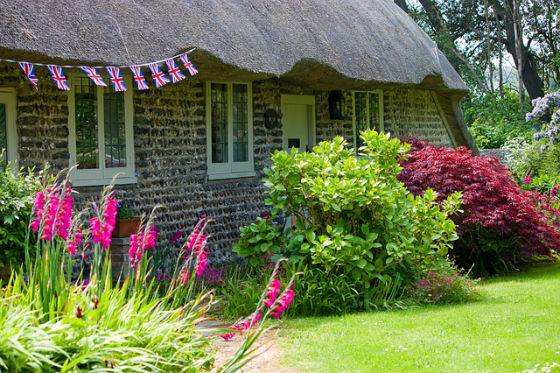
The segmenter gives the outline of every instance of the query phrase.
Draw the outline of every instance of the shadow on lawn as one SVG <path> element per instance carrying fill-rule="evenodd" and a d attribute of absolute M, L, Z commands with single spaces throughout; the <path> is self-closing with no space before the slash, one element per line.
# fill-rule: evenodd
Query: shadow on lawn
<path fill-rule="evenodd" d="M 359 317 L 362 315 L 376 313 L 380 315 L 390 314 L 393 316 L 406 318 L 421 314 L 441 313 L 445 313 L 452 309 L 460 307 L 464 307 L 496 305 L 510 303 L 509 294 L 503 294 L 497 291 L 484 288 L 498 286 L 509 283 L 524 283 L 549 280 L 556 278 L 560 281 L 560 263 L 556 264 L 540 265 L 536 267 L 529 268 L 523 271 L 502 276 L 498 276 L 481 281 L 479 285 L 479 295 L 470 301 L 461 303 L 443 304 L 411 305 L 403 309 L 393 309 L 364 312 L 359 312 L 337 315 L 314 316 L 293 318 L 286 324 L 284 329 L 289 332 L 290 329 L 306 330 L 316 328 L 322 325 L 337 321 L 344 317 L 353 316 Z"/>

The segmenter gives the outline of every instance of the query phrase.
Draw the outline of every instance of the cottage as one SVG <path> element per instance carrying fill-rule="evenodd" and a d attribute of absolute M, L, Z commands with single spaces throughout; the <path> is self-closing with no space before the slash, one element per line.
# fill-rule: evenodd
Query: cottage
<path fill-rule="evenodd" d="M 97 192 L 116 175 L 118 196 L 138 213 L 149 211 L 156 204 L 164 205 L 158 220 L 162 243 L 173 231 L 191 227 L 202 210 L 213 218 L 211 250 L 216 261 L 227 260 L 240 226 L 249 223 L 264 210 L 262 176 L 272 151 L 294 147 L 305 150 L 320 141 L 340 134 L 354 144 L 361 129 L 374 128 L 402 137 L 416 137 L 447 146 L 474 145 L 462 121 L 458 101 L 467 94 L 467 86 L 427 35 L 390 0 L 304 0 L 294 1 L 266 0 L 171 0 L 135 1 L 65 0 L 43 4 L 19 0 L 0 0 L 0 58 L 55 64 L 128 65 L 159 60 L 196 47 L 190 55 L 200 74 L 177 83 L 143 91 L 128 89 L 125 93 L 97 87 L 81 71 L 66 71 L 71 88 L 67 93 L 55 88 L 45 68 L 38 68 L 39 89 L 34 92 L 16 64 L 0 62 L 0 146 L 7 148 L 5 156 L 23 166 L 50 164 L 56 169 L 78 165 L 71 179 L 84 198 Z M 133 86 L 130 75 L 124 75 L 129 88 Z"/>

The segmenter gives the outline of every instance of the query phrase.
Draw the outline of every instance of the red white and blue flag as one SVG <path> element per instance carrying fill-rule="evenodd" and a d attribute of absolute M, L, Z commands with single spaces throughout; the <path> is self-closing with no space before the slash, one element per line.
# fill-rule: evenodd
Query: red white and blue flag
<path fill-rule="evenodd" d="M 38 88 L 38 78 L 36 77 L 33 64 L 32 64 L 28 62 L 19 62 L 19 65 L 25 75 L 28 79 L 34 89 L 37 90 Z"/>
<path fill-rule="evenodd" d="M 165 61 L 166 64 L 168 69 L 168 73 L 171 77 L 173 83 L 176 83 L 186 78 L 185 77 L 185 76 L 176 65 L 174 59 L 170 58 Z"/>
<path fill-rule="evenodd" d="M 130 68 L 133 74 L 134 80 L 137 86 L 138 90 L 146 90 L 149 88 L 142 72 L 140 66 L 131 66 Z"/>
<path fill-rule="evenodd" d="M 124 79 L 121 74 L 120 69 L 121 68 L 111 66 L 106 68 L 108 73 L 109 73 L 110 80 L 113 85 L 114 90 L 118 92 L 125 91 L 126 91 L 126 87 Z"/>
<path fill-rule="evenodd" d="M 151 72 L 152 77 L 157 88 L 159 88 L 168 83 L 169 83 L 169 81 L 165 75 L 161 70 L 159 65 L 155 63 L 149 64 L 149 68 Z"/>
<path fill-rule="evenodd" d="M 189 60 L 188 55 L 189 54 L 185 53 L 179 56 L 179 57 L 183 63 L 184 67 L 187 69 L 191 76 L 197 75 L 198 71 L 192 62 Z"/>
<path fill-rule="evenodd" d="M 48 65 L 48 68 L 50 72 L 53 81 L 59 90 L 69 90 L 69 87 L 67 79 L 64 75 L 63 72 L 62 67 L 57 65 Z"/>
<path fill-rule="evenodd" d="M 86 74 L 97 86 L 106 87 L 107 85 L 103 80 L 101 76 L 97 71 L 97 69 L 93 67 L 82 66 L 80 67 Z"/>

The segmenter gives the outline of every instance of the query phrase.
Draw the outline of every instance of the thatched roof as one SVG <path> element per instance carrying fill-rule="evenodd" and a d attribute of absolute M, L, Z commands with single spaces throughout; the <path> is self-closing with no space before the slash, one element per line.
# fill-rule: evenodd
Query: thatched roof
<path fill-rule="evenodd" d="M 467 87 L 442 53 L 413 20 L 390 0 L 70 0 L 48 1 L 0 0 L 0 56 L 31 56 L 45 60 L 68 60 L 91 63 L 130 64 L 147 62 L 174 55 L 191 47 L 196 47 L 201 56 L 206 55 L 225 64 L 253 73 L 266 75 L 287 76 L 304 61 L 320 65 L 350 80 L 383 84 L 419 84 L 428 79 L 439 81 L 440 88 L 466 92 Z"/>

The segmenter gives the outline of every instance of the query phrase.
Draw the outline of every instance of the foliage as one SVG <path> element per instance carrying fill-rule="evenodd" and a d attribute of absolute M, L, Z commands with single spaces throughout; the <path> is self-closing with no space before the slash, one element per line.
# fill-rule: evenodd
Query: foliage
<path fill-rule="evenodd" d="M 518 94 L 512 90 L 506 89 L 505 93 L 502 97 L 498 93 L 490 92 L 476 96 L 467 101 L 463 105 L 463 112 L 465 117 L 465 121 L 468 125 L 477 146 L 482 149 L 493 149 L 502 147 L 509 140 L 518 138 L 527 140 L 531 138 L 533 133 L 533 127 L 531 123 L 527 123 L 521 113 Z"/>
<path fill-rule="evenodd" d="M 186 241 L 169 282 L 160 281 L 151 275 L 150 252 L 155 249 L 157 238 L 153 212 L 147 219 L 143 218 L 139 231 L 132 235 L 129 253 L 130 269 L 119 282 L 113 281 L 111 261 L 108 252 L 116 220 L 118 203 L 110 186 L 103 191 L 99 203 L 93 203 L 78 214 L 74 210 L 73 191 L 67 179 L 59 176 L 58 182 L 44 187 L 35 194 L 28 236 L 36 234 L 34 242 L 26 239 L 24 267 L 12 273 L 6 286 L 0 290 L 0 368 L 10 371 L 76 371 L 93 370 L 130 371 L 191 371 L 208 370 L 213 360 L 209 347 L 209 339 L 196 329 L 211 305 L 210 293 L 198 290 L 197 280 L 201 278 L 206 268 L 206 218 L 202 218 Z M 218 367 L 217 371 L 231 371 L 240 367 L 252 357 L 253 345 L 264 328 L 263 324 L 269 314 L 280 317 L 294 298 L 291 279 L 284 292 L 270 304 L 268 311 L 253 325 L 255 330 L 249 331 L 242 346 L 224 366 Z M 214 337 L 222 330 L 211 330 Z M 242 334 L 247 329 L 240 329 L 235 331 Z"/>
<path fill-rule="evenodd" d="M 265 264 L 267 256 L 279 254 L 284 243 L 282 235 L 279 228 L 268 220 L 258 216 L 256 222 L 240 229 L 240 237 L 232 249 L 239 255 L 243 257 L 248 257 L 251 264 L 255 265 L 260 264 Z"/>
<path fill-rule="evenodd" d="M 451 253 L 457 264 L 466 270 L 473 266 L 476 273 L 494 273 L 510 269 L 522 261 L 538 256 L 551 256 L 560 246 L 560 234 L 555 219 L 550 219 L 544 212 L 549 206 L 539 201 L 538 195 L 522 190 L 511 177 L 507 169 L 495 158 L 475 156 L 466 148 L 453 149 L 434 146 L 416 141 L 409 158 L 403 164 L 404 169 L 399 177 L 414 194 L 420 194 L 433 187 L 442 199 L 456 192 L 462 192 L 463 196 L 462 213 L 454 214 L 453 218 L 457 225 L 460 239 L 456 242 Z"/>
<path fill-rule="evenodd" d="M 475 293 L 473 281 L 464 277 L 459 276 L 455 273 L 446 275 L 443 275 L 433 271 L 429 271 L 424 278 L 417 281 L 414 285 L 414 296 L 419 302 L 443 304 L 448 303 L 460 303 L 472 299 Z"/>
<path fill-rule="evenodd" d="M 416 271 L 445 259 L 447 252 L 456 236 L 454 223 L 447 216 L 459 208 L 460 194 L 453 194 L 441 205 L 437 205 L 435 192 L 429 191 L 420 196 L 413 196 L 397 178 L 401 168 L 398 161 L 408 152 L 408 147 L 397 140 L 371 130 L 361 134 L 365 145 L 360 150 L 359 158 L 341 137 L 320 143 L 309 153 L 289 152 L 276 152 L 272 158 L 272 167 L 267 173 L 266 185 L 269 189 L 268 204 L 272 206 L 272 216 L 279 213 L 294 217 L 295 223 L 289 231 L 283 235 L 284 244 L 280 245 L 281 252 L 304 271 L 303 282 L 313 282 L 331 278 L 334 285 L 343 290 L 349 304 L 333 305 L 330 310 L 366 309 L 379 304 L 378 288 L 387 284 L 396 289 L 413 282 L 422 274 Z M 322 305 L 341 301 L 341 294 L 321 290 L 322 285 L 311 283 L 302 289 L 308 304 L 300 309 L 308 310 L 317 304 L 317 313 L 326 310 Z M 245 246 L 242 241 L 236 247 L 239 254 L 245 257 L 261 258 L 264 253 L 255 246 Z M 257 232 L 277 232 L 270 235 L 275 241 L 269 245 L 275 248 L 279 246 L 276 242 L 280 228 L 268 220 L 269 228 L 261 227 Z M 320 299 L 310 299 L 311 294 L 315 294 Z M 265 221 L 259 221 L 258 225 L 264 225 Z M 262 242 L 262 233 L 257 241 Z"/>
<path fill-rule="evenodd" d="M 124 204 L 119 204 L 118 217 L 118 219 L 124 219 L 122 220 L 132 219 L 136 217 L 136 215 L 132 209 L 128 206 Z"/>
<path fill-rule="evenodd" d="M 0 158 L 0 268 L 6 265 L 19 265 L 22 261 L 27 229 L 29 222 L 33 197 L 34 192 L 40 188 L 43 172 L 36 174 L 31 170 L 16 169 L 10 164 L 3 163 L 1 155 Z M 10 273 L 5 268 L 4 273 Z"/>

